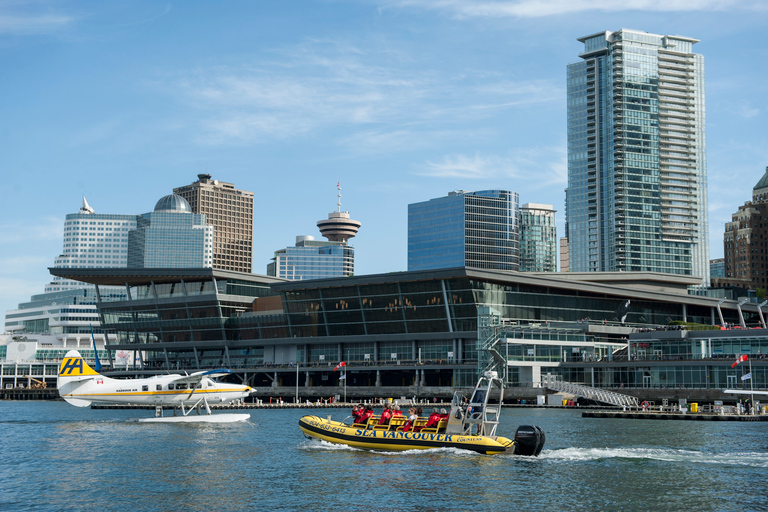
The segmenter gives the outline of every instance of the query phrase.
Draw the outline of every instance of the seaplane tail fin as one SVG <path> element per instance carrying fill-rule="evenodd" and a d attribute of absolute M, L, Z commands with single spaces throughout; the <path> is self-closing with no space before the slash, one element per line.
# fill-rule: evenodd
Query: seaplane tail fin
<path fill-rule="evenodd" d="M 80 407 L 86 407 L 90 405 L 92 401 L 71 397 L 73 390 L 86 381 L 90 381 L 99 376 L 100 374 L 91 368 L 84 360 L 79 352 L 75 350 L 70 350 L 65 356 L 61 363 L 58 374 L 57 384 L 57 388 L 61 396 L 70 404 Z"/>

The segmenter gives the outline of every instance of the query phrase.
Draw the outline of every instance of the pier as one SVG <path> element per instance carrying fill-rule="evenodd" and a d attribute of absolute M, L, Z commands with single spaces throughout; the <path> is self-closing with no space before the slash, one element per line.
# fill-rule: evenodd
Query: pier
<path fill-rule="evenodd" d="M 701 421 L 768 421 L 768 415 L 728 414 L 706 413 L 695 413 L 639 411 L 620 411 L 599 410 L 595 411 L 586 411 L 581 414 L 583 418 L 633 419 L 666 420 Z"/>

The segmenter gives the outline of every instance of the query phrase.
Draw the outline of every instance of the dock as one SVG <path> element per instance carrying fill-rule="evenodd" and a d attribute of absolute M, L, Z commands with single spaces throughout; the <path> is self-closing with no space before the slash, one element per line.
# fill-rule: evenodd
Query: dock
<path fill-rule="evenodd" d="M 758 415 L 738 414 L 696 413 L 637 411 L 615 411 L 599 410 L 597 411 L 586 411 L 581 414 L 583 418 L 633 419 L 662 420 L 697 421 L 768 421 L 768 415 L 762 414 Z"/>

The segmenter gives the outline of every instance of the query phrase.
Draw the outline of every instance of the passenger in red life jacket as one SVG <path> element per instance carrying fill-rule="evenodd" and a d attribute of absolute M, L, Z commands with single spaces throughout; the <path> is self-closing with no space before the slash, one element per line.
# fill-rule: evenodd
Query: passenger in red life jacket
<path fill-rule="evenodd" d="M 378 424 L 381 425 L 388 425 L 390 420 L 392 416 L 391 406 L 389 403 L 385 403 L 384 408 L 381 414 Z"/>
<path fill-rule="evenodd" d="M 449 418 L 449 415 L 447 411 L 443 408 L 440 412 L 441 420 L 445 420 L 446 422 Z"/>
<path fill-rule="evenodd" d="M 392 414 L 394 418 L 395 417 L 403 417 L 403 414 L 401 410 L 399 405 L 394 405 Z"/>
<path fill-rule="evenodd" d="M 368 405 L 366 405 L 361 416 L 360 415 L 360 419 L 359 423 L 367 423 L 368 419 L 375 415 L 373 411 L 372 406 Z"/>
<path fill-rule="evenodd" d="M 361 404 L 359 404 L 354 406 L 352 412 L 353 422 L 356 423 L 362 423 L 361 419 L 363 414 L 364 414 L 364 406 Z"/>
<path fill-rule="evenodd" d="M 409 408 L 409 415 L 408 420 L 404 426 L 403 431 L 406 432 L 412 431 L 415 423 L 418 419 L 422 411 L 421 407 L 416 408 Z"/>
<path fill-rule="evenodd" d="M 432 414 L 428 418 L 428 420 L 424 427 L 416 427 L 415 431 L 419 431 L 423 428 L 436 428 L 441 420 L 441 416 L 438 409 L 434 408 Z"/>

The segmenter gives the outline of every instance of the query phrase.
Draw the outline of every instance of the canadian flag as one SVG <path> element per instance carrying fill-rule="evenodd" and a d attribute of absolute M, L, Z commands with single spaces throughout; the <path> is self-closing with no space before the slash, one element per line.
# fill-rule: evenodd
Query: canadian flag
<path fill-rule="evenodd" d="M 336 371 L 345 366 L 346 366 L 346 363 L 342 361 L 343 362 L 338 363 L 334 369 L 334 371 Z"/>
<path fill-rule="evenodd" d="M 748 360 L 748 355 L 744 354 L 746 355 L 741 355 L 731 366 L 732 368 L 736 367 L 739 363 L 744 362 Z"/>

